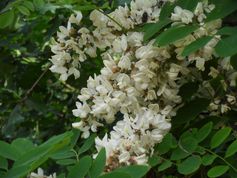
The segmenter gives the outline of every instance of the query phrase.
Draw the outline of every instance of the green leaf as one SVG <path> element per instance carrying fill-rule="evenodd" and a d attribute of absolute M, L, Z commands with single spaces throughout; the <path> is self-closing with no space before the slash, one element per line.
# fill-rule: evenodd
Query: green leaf
<path fill-rule="evenodd" d="M 219 56 L 224 57 L 232 56 L 236 54 L 237 54 L 237 34 L 230 36 L 226 38 L 221 39 L 215 47 L 216 52 Z"/>
<path fill-rule="evenodd" d="M 130 166 L 122 167 L 118 169 L 115 170 L 115 172 L 118 172 L 125 173 L 131 176 L 131 178 L 141 178 L 146 175 L 146 174 L 150 169 L 150 167 L 149 166 L 141 165 L 132 165 Z"/>
<path fill-rule="evenodd" d="M 67 177 L 70 178 L 84 178 L 85 176 L 88 172 L 91 166 L 92 162 L 92 158 L 90 156 L 86 156 L 84 157 L 81 159 L 80 159 L 78 163 L 69 170 L 69 173 Z"/>
<path fill-rule="evenodd" d="M 62 150 L 61 150 L 56 153 L 51 155 L 51 158 L 56 160 L 69 158 L 76 157 L 76 155 L 72 150 L 71 148 L 66 148 Z"/>
<path fill-rule="evenodd" d="M 213 1 L 213 2 L 215 5 L 215 9 L 208 14 L 207 13 L 207 17 L 206 22 L 212 21 L 217 19 L 221 19 L 225 17 L 233 12 L 237 9 L 237 1 L 235 0 L 227 0 L 223 1 L 219 0 L 220 1 Z"/>
<path fill-rule="evenodd" d="M 1 14 L 0 15 L 0 30 L 2 27 L 2 29 L 7 27 L 11 25 L 12 23 L 13 25 L 14 17 L 14 12 L 13 10 L 9 10 Z"/>
<path fill-rule="evenodd" d="M 180 140 L 180 144 L 179 144 L 182 150 L 183 148 L 185 151 L 186 152 L 191 153 L 196 150 L 197 146 L 198 146 L 198 142 L 197 141 L 191 134 L 190 132 L 190 135 L 182 136 L 181 136 Z"/>
<path fill-rule="evenodd" d="M 30 15 L 30 11 L 24 6 L 20 5 L 21 6 L 17 6 L 17 9 L 24 15 L 29 16 Z"/>
<path fill-rule="evenodd" d="M 227 137 L 228 137 L 231 132 L 231 128 L 227 127 L 223 128 L 215 133 L 211 140 L 211 141 L 210 145 L 212 149 L 217 147 L 224 142 Z"/>
<path fill-rule="evenodd" d="M 235 141 L 231 143 L 227 149 L 225 156 L 226 158 L 231 156 L 235 154 L 237 151 L 237 140 L 235 140 Z"/>
<path fill-rule="evenodd" d="M 0 156 L 0 169 L 2 169 L 7 170 L 8 168 L 8 163 L 7 159 L 4 158 Z"/>
<path fill-rule="evenodd" d="M 91 148 L 94 143 L 94 141 L 96 136 L 97 135 L 93 134 L 87 139 L 86 139 L 85 143 L 83 145 L 79 150 L 78 153 L 79 155 L 85 152 Z"/>
<path fill-rule="evenodd" d="M 34 3 L 35 8 L 42 8 L 44 5 L 44 1 L 42 0 L 33 0 L 33 5 Z"/>
<path fill-rule="evenodd" d="M 213 127 L 213 123 L 211 122 L 209 122 L 206 124 L 201 128 L 200 128 L 196 134 L 196 139 L 197 137 L 198 142 L 202 142 L 210 133 L 211 132 Z"/>
<path fill-rule="evenodd" d="M 34 4 L 30 1 L 24 1 L 24 6 L 26 6 L 30 11 L 34 11 Z"/>
<path fill-rule="evenodd" d="M 172 166 L 172 162 L 168 160 L 165 160 L 158 168 L 159 173 L 160 172 L 165 170 L 171 167 Z"/>
<path fill-rule="evenodd" d="M 152 167 L 154 167 L 161 163 L 161 159 L 162 160 L 159 156 L 155 155 L 151 156 L 153 157 L 149 157 L 148 164 Z"/>
<path fill-rule="evenodd" d="M 35 147 L 31 141 L 27 139 L 23 138 L 19 138 L 15 140 L 14 140 L 11 145 L 13 145 L 18 151 L 21 155 L 35 148 Z"/>
<path fill-rule="evenodd" d="M 158 151 L 160 155 L 167 153 L 171 148 L 173 148 L 177 147 L 177 142 L 173 135 L 170 133 L 168 133 L 164 138 L 161 143 L 159 143 L 157 147 L 157 151 Z"/>
<path fill-rule="evenodd" d="M 76 163 L 77 161 L 74 159 L 61 159 L 63 160 L 59 160 L 55 162 L 60 165 L 65 165 L 63 166 L 67 165 L 71 165 Z"/>
<path fill-rule="evenodd" d="M 156 39 L 155 44 L 161 46 L 165 46 L 176 41 L 185 37 L 196 30 L 199 27 L 196 25 L 188 25 L 186 26 L 175 26 L 171 27 L 159 35 Z"/>
<path fill-rule="evenodd" d="M 188 175 L 198 170 L 201 164 L 201 160 L 200 156 L 193 156 L 189 157 L 179 164 L 178 165 L 178 171 L 179 173 L 184 175 Z"/>
<path fill-rule="evenodd" d="M 220 35 L 233 35 L 237 33 L 237 27 L 232 27 L 226 26 L 228 27 L 224 27 L 219 30 L 218 30 L 217 34 Z"/>
<path fill-rule="evenodd" d="M 179 147 L 177 148 L 172 152 L 171 157 L 170 159 L 173 160 L 180 160 L 184 158 L 185 158 L 191 154 L 184 151 Z"/>
<path fill-rule="evenodd" d="M 152 37 L 163 28 L 170 23 L 171 23 L 171 20 L 167 19 L 163 19 L 165 20 L 158 21 L 157 23 L 150 24 L 146 24 L 144 27 L 144 41 L 147 41 Z"/>
<path fill-rule="evenodd" d="M 101 176 L 98 178 L 132 178 L 129 174 L 121 172 L 110 172 L 112 173 L 108 173 Z"/>
<path fill-rule="evenodd" d="M 193 95 L 197 92 L 199 86 L 197 82 L 189 82 L 187 83 L 182 86 L 181 87 L 179 91 L 179 95 L 182 97 L 183 101 L 189 101 Z"/>
<path fill-rule="evenodd" d="M 89 177 L 93 178 L 97 178 L 103 171 L 106 163 L 106 152 L 104 148 L 99 152 L 99 153 L 96 158 L 93 162 L 92 166 L 90 170 L 90 174 L 91 176 Z"/>
<path fill-rule="evenodd" d="M 205 166 L 211 165 L 217 157 L 217 156 L 211 154 L 207 154 L 203 156 L 202 159 L 202 164 Z"/>
<path fill-rule="evenodd" d="M 213 178 L 218 177 L 222 175 L 228 171 L 229 169 L 229 167 L 224 165 L 218 165 L 220 166 L 216 166 L 210 169 L 207 174 L 209 176 L 207 177 Z"/>
<path fill-rule="evenodd" d="M 5 142 L 1 141 L 0 142 L 0 156 L 2 156 L 4 158 L 11 159 L 9 160 L 14 160 L 18 159 L 20 153 L 18 151 L 15 147 Z"/>
<path fill-rule="evenodd" d="M 189 11 L 194 11 L 195 7 L 196 9 L 197 3 L 200 1 L 198 0 L 178 0 L 176 4 L 176 6 L 179 6 L 183 8 L 184 9 L 191 10 Z"/>
<path fill-rule="evenodd" d="M 172 12 L 173 12 L 175 5 L 175 4 L 170 2 L 166 2 L 161 9 L 159 18 L 160 20 L 164 20 L 170 17 Z"/>
<path fill-rule="evenodd" d="M 194 119 L 203 111 L 207 108 L 210 102 L 208 99 L 200 98 L 196 98 L 190 102 L 186 103 L 183 107 L 178 110 L 176 116 L 172 118 L 172 121 L 174 126 L 178 126 L 188 122 Z"/>
<path fill-rule="evenodd" d="M 196 40 L 184 48 L 184 49 L 181 55 L 183 56 L 187 56 L 195 52 L 206 45 L 212 38 L 211 36 L 204 36 L 206 37 L 202 37 Z"/>

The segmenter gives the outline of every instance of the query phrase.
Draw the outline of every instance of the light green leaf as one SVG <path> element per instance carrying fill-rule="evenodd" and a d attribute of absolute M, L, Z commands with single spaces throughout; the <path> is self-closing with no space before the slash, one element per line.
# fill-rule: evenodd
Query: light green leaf
<path fill-rule="evenodd" d="M 231 128 L 227 127 L 223 128 L 215 133 L 211 140 L 211 141 L 210 145 L 212 149 L 217 147 L 224 142 L 227 137 L 228 137 L 231 132 Z"/>
<path fill-rule="evenodd" d="M 227 149 L 225 156 L 226 158 L 231 156 L 235 154 L 237 151 L 237 140 L 235 140 L 235 141 L 231 143 Z"/>
<path fill-rule="evenodd" d="M 211 36 L 204 36 L 206 37 L 202 37 L 196 40 L 184 48 L 183 53 L 182 51 L 182 56 L 187 56 L 195 52 L 206 45 L 212 38 Z"/>
<path fill-rule="evenodd" d="M 13 25 L 14 17 L 14 12 L 13 10 L 9 10 L 1 14 L 0 15 L 0 30 L 2 27 L 2 29 L 7 27 L 11 25 L 12 23 Z"/>
<path fill-rule="evenodd" d="M 153 156 L 149 158 L 148 163 L 151 167 L 154 167 L 161 163 L 162 159 L 158 156 L 157 155 L 153 155 Z"/>
<path fill-rule="evenodd" d="M 215 47 L 215 49 L 218 55 L 222 57 L 226 57 L 235 55 L 236 53 L 237 55 L 237 34 L 233 35 L 232 35 L 226 38 L 221 39 Z"/>
<path fill-rule="evenodd" d="M 202 164 L 205 166 L 211 165 L 217 157 L 217 156 L 211 154 L 207 154 L 203 156 L 202 159 Z"/>
<path fill-rule="evenodd" d="M 0 142 L 0 156 L 2 156 L 4 158 L 11 159 L 9 160 L 14 160 L 18 159 L 18 158 L 20 154 L 18 150 L 13 146 L 5 142 L 1 141 Z"/>
<path fill-rule="evenodd" d="M 201 164 L 201 160 L 200 156 L 193 156 L 189 157 L 179 164 L 178 165 L 178 171 L 179 173 L 184 175 L 188 175 L 198 170 Z"/>
<path fill-rule="evenodd" d="M 159 35 L 156 39 L 155 44 L 161 46 L 165 46 L 176 41 L 185 37 L 196 30 L 199 27 L 195 25 L 188 25 L 186 26 L 175 26 L 171 27 Z"/>
<path fill-rule="evenodd" d="M 202 142 L 210 133 L 211 132 L 213 127 L 213 123 L 211 122 L 209 122 L 206 124 L 201 128 L 200 128 L 196 134 L 196 139 L 197 137 L 198 142 Z"/>
<path fill-rule="evenodd" d="M 103 172 L 106 162 L 106 152 L 104 148 L 99 152 L 99 153 L 96 158 L 93 162 L 92 166 L 90 170 L 90 177 L 92 178 L 96 178 Z"/>
<path fill-rule="evenodd" d="M 165 20 L 158 21 L 157 23 L 150 24 L 146 24 L 144 27 L 144 41 L 147 41 L 152 37 L 163 28 L 170 23 L 171 23 L 171 20 L 167 19 L 163 19 Z"/>
<path fill-rule="evenodd" d="M 220 166 L 216 166 L 210 169 L 207 174 L 209 176 L 207 177 L 214 178 L 215 178 L 220 176 L 227 172 L 229 169 L 229 167 L 224 165 L 218 165 Z"/>
<path fill-rule="evenodd" d="M 35 148 L 35 147 L 31 141 L 27 139 L 23 138 L 19 138 L 15 140 L 14 140 L 11 145 L 13 145 L 18 151 L 21 155 Z"/>
<path fill-rule="evenodd" d="M 172 162 L 168 160 L 165 160 L 158 168 L 159 173 L 160 172 L 165 170 L 171 167 L 172 166 Z"/>
<path fill-rule="evenodd" d="M 29 16 L 30 15 L 30 11 L 24 6 L 20 5 L 21 6 L 17 6 L 17 9 L 24 15 Z"/>
<path fill-rule="evenodd" d="M 85 176 L 88 172 L 91 166 L 92 162 L 92 158 L 90 156 L 86 156 L 84 157 L 81 159 L 80 159 L 78 163 L 69 170 L 69 174 L 68 174 L 67 178 L 84 178 Z"/>
<path fill-rule="evenodd" d="M 115 172 L 118 172 L 125 173 L 131 176 L 131 178 L 142 178 L 150 169 L 150 167 L 149 166 L 141 165 L 132 165 L 130 166 L 122 167 L 118 169 L 115 170 Z"/>
<path fill-rule="evenodd" d="M 30 11 L 34 11 L 34 4 L 30 1 L 24 1 L 24 6 L 28 8 Z"/>

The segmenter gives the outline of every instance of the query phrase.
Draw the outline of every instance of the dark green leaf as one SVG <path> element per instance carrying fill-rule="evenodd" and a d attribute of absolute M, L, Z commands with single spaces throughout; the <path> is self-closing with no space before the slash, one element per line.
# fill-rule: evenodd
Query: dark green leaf
<path fill-rule="evenodd" d="M 172 166 L 172 162 L 168 160 L 165 160 L 158 168 L 159 173 L 160 172 L 165 170 L 171 167 Z"/>
<path fill-rule="evenodd" d="M 198 145 L 198 141 L 190 134 L 190 135 L 183 137 L 181 136 L 179 144 L 180 148 L 184 150 L 186 152 L 191 153 L 196 150 L 196 149 Z"/>
<path fill-rule="evenodd" d="M 222 175 L 228 171 L 229 169 L 229 167 L 224 165 L 218 165 L 220 166 L 216 166 L 210 169 L 207 174 L 209 176 L 207 177 L 213 178 L 218 177 Z"/>
<path fill-rule="evenodd" d="M 160 155 L 163 154 L 167 153 L 171 148 L 175 148 L 177 145 L 177 141 L 175 139 L 172 134 L 168 133 L 164 138 L 161 143 L 159 143 L 157 147 L 157 151 L 158 151 Z"/>
<path fill-rule="evenodd" d="M 178 0 L 176 4 L 176 6 L 179 6 L 183 8 L 184 9 L 191 10 L 189 11 L 194 11 L 195 7 L 196 9 L 197 3 L 200 1 L 198 0 Z"/>
<path fill-rule="evenodd" d="M 8 163 L 7 159 L 4 158 L 0 156 L 0 169 L 2 169 L 7 170 L 8 168 Z"/>
<path fill-rule="evenodd" d="M 237 152 L 237 140 L 235 140 L 235 141 L 231 143 L 227 149 L 225 156 L 225 157 L 229 157 L 233 155 Z"/>
<path fill-rule="evenodd" d="M 153 155 L 153 156 L 149 158 L 148 163 L 151 167 L 154 167 L 161 163 L 161 159 L 162 160 L 159 156 Z"/>
<path fill-rule="evenodd" d="M 161 9 L 160 15 L 159 18 L 160 20 L 164 20 L 170 17 L 172 12 L 173 12 L 175 6 L 174 3 L 168 2 L 166 2 Z"/>
<path fill-rule="evenodd" d="M 211 165 L 214 161 L 216 158 L 216 156 L 211 154 L 207 154 L 203 156 L 202 159 L 202 164 L 205 166 Z"/>
<path fill-rule="evenodd" d="M 71 168 L 67 177 L 70 178 L 84 178 L 85 176 L 88 172 L 91 166 L 92 162 L 92 158 L 88 156 L 86 156 L 81 159 L 79 161 L 76 165 Z"/>
<path fill-rule="evenodd" d="M 212 131 L 213 123 L 211 122 L 209 122 L 206 124 L 201 128 L 200 128 L 196 134 L 196 139 L 197 137 L 198 142 L 202 142 L 210 133 Z"/>
<path fill-rule="evenodd" d="M 237 69 L 237 55 L 235 55 L 231 57 L 230 62 L 232 66 L 236 71 Z"/>
<path fill-rule="evenodd" d="M 86 140 L 82 147 L 79 149 L 78 154 L 81 154 L 85 152 L 89 149 L 91 148 L 94 143 L 95 138 L 95 134 L 92 135 L 87 139 Z"/>
<path fill-rule="evenodd" d="M 179 93 L 179 95 L 182 97 L 183 101 L 187 101 L 191 99 L 191 98 L 197 91 L 199 86 L 197 82 L 189 82 L 185 84 L 180 88 Z"/>
<path fill-rule="evenodd" d="M 200 156 L 192 156 L 190 157 L 189 157 L 179 164 L 178 165 L 178 172 L 181 174 L 188 175 L 198 170 L 201 164 L 201 160 Z"/>
<path fill-rule="evenodd" d="M 167 19 L 163 19 L 165 20 L 158 21 L 157 23 L 150 24 L 146 24 L 144 27 L 144 41 L 147 41 L 152 37 L 163 28 L 170 23 L 171 23 L 171 20 Z"/>
<path fill-rule="evenodd" d="M 74 159 L 64 159 L 56 161 L 57 164 L 62 165 L 71 165 L 76 163 L 77 161 Z"/>
<path fill-rule="evenodd" d="M 172 117 L 173 125 L 177 126 L 192 120 L 196 118 L 199 114 L 207 108 L 210 102 L 209 100 L 202 98 L 196 98 L 196 99 L 186 104 L 181 108 L 178 110 L 176 115 L 173 119 Z"/>
<path fill-rule="evenodd" d="M 215 49 L 218 55 L 222 57 L 226 57 L 235 55 L 236 53 L 237 55 L 237 34 L 233 35 L 232 35 L 226 38 L 221 39 L 215 47 Z"/>
<path fill-rule="evenodd" d="M 237 33 L 237 28 L 235 27 L 230 27 L 226 26 L 228 27 L 224 27 L 219 30 L 218 30 L 217 34 L 220 35 L 233 35 Z"/>
<path fill-rule="evenodd" d="M 142 178 L 150 169 L 150 167 L 149 166 L 141 165 L 132 165 L 130 166 L 122 167 L 118 169 L 114 170 L 117 172 L 125 173 L 131 176 L 131 178 Z"/>
<path fill-rule="evenodd" d="M 215 9 L 208 14 L 207 17 L 206 22 L 207 22 L 218 19 L 223 18 L 235 11 L 237 8 L 237 1 L 235 0 L 227 0 L 223 1 L 219 0 L 220 1 L 213 1 L 214 4 L 215 2 Z"/>
<path fill-rule="evenodd" d="M 191 154 L 184 151 L 179 147 L 177 148 L 172 152 L 171 157 L 170 159 L 173 160 L 180 160 L 190 155 Z"/>
<path fill-rule="evenodd" d="M 195 52 L 206 45 L 212 38 L 211 36 L 204 36 L 206 37 L 202 37 L 196 40 L 184 48 L 183 53 L 182 51 L 182 56 L 187 56 Z"/>
<path fill-rule="evenodd" d="M 160 46 L 164 46 L 174 42 L 185 37 L 196 30 L 199 27 L 195 25 L 188 25 L 186 26 L 175 26 L 171 27 L 159 35 L 156 39 L 155 44 L 159 45 Z"/>
<path fill-rule="evenodd" d="M 228 137 L 231 132 L 231 128 L 227 127 L 223 128 L 215 133 L 211 140 L 211 141 L 210 145 L 212 149 L 217 147 L 224 142 L 227 137 Z"/>

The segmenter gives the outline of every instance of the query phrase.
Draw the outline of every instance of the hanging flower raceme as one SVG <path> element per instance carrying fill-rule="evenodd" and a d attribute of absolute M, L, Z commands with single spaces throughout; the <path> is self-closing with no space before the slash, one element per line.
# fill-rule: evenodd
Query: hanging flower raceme
<path fill-rule="evenodd" d="M 76 79 L 80 76 L 80 64 L 86 60 L 93 60 L 97 55 L 98 49 L 103 60 L 104 66 L 101 70 L 99 75 L 90 76 L 87 82 L 87 87 L 81 89 L 80 94 L 76 103 L 76 107 L 73 111 L 74 116 L 79 117 L 80 121 L 72 124 L 73 127 L 81 130 L 83 138 L 88 138 L 91 132 L 98 132 L 100 128 L 106 127 L 111 124 L 115 125 L 110 132 L 102 138 L 97 137 L 95 141 L 98 153 L 105 146 L 107 159 L 107 172 L 122 165 L 139 164 L 146 164 L 149 156 L 153 154 L 154 146 L 162 141 L 163 137 L 168 133 L 171 127 L 171 118 L 176 115 L 177 106 L 182 105 L 182 99 L 179 95 L 180 87 L 188 81 L 194 79 L 193 73 L 199 74 L 206 69 L 205 63 L 215 58 L 214 48 L 221 36 L 217 35 L 217 30 L 221 25 L 221 20 L 217 20 L 205 23 L 206 15 L 212 11 L 215 7 L 205 2 L 199 2 L 193 12 L 189 10 L 176 6 L 169 18 L 171 27 L 181 27 L 187 25 L 194 24 L 198 27 L 185 37 L 165 46 L 160 47 L 155 39 L 144 41 L 144 32 L 137 29 L 147 23 L 152 24 L 159 22 L 160 11 L 162 7 L 168 0 L 133 0 L 130 5 L 120 6 L 112 12 L 106 15 L 102 10 L 95 10 L 91 12 L 90 19 L 94 27 L 86 28 L 81 25 L 82 14 L 79 12 L 70 16 L 67 27 L 61 27 L 54 44 L 52 46 L 52 50 L 55 55 L 50 59 L 53 64 L 50 71 L 60 74 L 60 79 L 66 81 L 69 76 L 73 74 Z M 220 105 L 217 98 L 211 103 L 209 112 L 225 112 L 229 106 L 236 104 L 236 96 L 231 92 L 226 95 L 226 100 L 229 105 Z M 195 52 L 184 57 L 182 54 L 186 46 L 197 40 L 208 36 L 212 36 L 203 48 L 199 49 Z M 214 79 L 219 71 L 227 73 L 232 84 L 235 85 L 234 80 L 237 74 L 231 67 L 228 73 L 225 68 L 227 64 L 220 64 L 218 68 L 211 68 L 210 74 Z M 200 86 L 199 93 L 205 93 L 208 86 L 203 79 L 203 85 Z M 164 31 L 168 30 L 164 27 Z"/>

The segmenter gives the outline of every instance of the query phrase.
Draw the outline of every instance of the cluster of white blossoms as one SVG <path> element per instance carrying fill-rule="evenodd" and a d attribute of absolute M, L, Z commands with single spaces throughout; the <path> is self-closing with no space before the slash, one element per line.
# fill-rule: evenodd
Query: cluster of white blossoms
<path fill-rule="evenodd" d="M 80 75 L 80 63 L 88 59 L 93 60 L 98 54 L 98 49 L 103 60 L 104 66 L 101 70 L 100 74 L 92 76 L 88 79 L 86 88 L 82 88 L 80 94 L 76 103 L 76 107 L 73 111 L 74 116 L 79 117 L 81 121 L 72 124 L 74 128 L 78 128 L 83 132 L 82 137 L 88 138 L 91 132 L 98 132 L 100 128 L 113 124 L 112 130 L 101 139 L 98 136 L 95 141 L 98 153 L 105 146 L 107 159 L 107 172 L 122 165 L 139 164 L 146 164 L 149 156 L 152 155 L 154 146 L 158 143 L 160 143 L 171 127 L 170 120 L 176 114 L 177 106 L 182 104 L 182 98 L 178 95 L 180 87 L 188 80 L 193 72 L 200 73 L 205 70 L 205 63 L 215 57 L 214 48 L 221 37 L 216 34 L 221 25 L 221 20 L 217 20 L 205 23 L 206 15 L 214 9 L 214 5 L 210 5 L 207 1 L 199 2 L 193 12 L 176 6 L 170 17 L 172 22 L 170 26 L 181 25 L 185 25 L 193 23 L 198 24 L 199 28 L 189 35 L 184 38 L 164 47 L 160 47 L 154 44 L 155 40 L 153 39 L 148 42 L 143 41 L 144 33 L 140 31 L 136 31 L 136 27 L 148 23 L 154 23 L 158 22 L 161 9 L 163 4 L 170 0 L 133 0 L 130 5 L 120 6 L 109 14 L 105 14 L 102 10 L 93 10 L 89 16 L 94 26 L 89 29 L 80 25 L 82 14 L 79 12 L 70 16 L 67 27 L 60 27 L 57 39 L 52 47 L 52 51 L 56 54 L 50 59 L 53 64 L 50 71 L 60 74 L 60 79 L 65 81 L 70 75 L 74 75 L 77 79 Z M 206 36 L 212 36 L 212 39 L 202 48 L 186 57 L 181 55 L 185 47 L 196 40 Z M 227 101 L 235 102 L 235 97 L 230 94 L 227 97 Z M 209 74 L 215 79 L 214 72 L 219 70 L 213 68 Z M 237 76 L 232 71 L 232 81 Z M 214 108 L 211 103 L 210 108 Z M 203 85 L 203 89 L 207 85 Z"/>
<path fill-rule="evenodd" d="M 27 177 L 30 178 L 56 178 L 56 173 L 51 174 L 53 175 L 46 176 L 44 173 L 43 169 L 42 168 L 38 168 L 37 173 L 33 172 Z"/>

